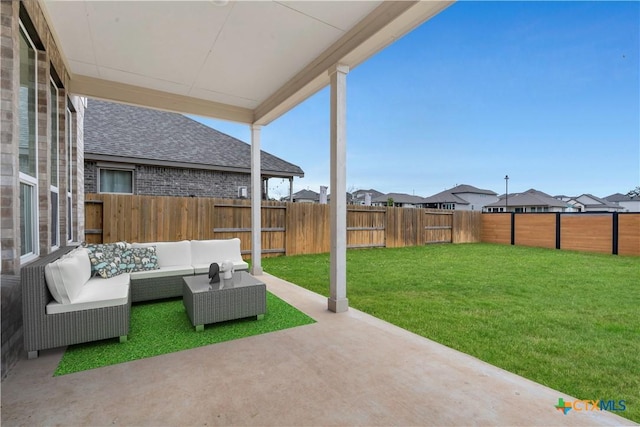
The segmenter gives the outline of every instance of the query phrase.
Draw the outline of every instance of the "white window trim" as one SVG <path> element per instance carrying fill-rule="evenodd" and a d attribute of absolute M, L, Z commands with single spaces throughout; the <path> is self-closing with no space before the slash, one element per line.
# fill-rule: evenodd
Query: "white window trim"
<path fill-rule="evenodd" d="M 135 166 L 125 165 L 127 166 L 115 165 L 117 166 L 106 165 L 102 165 L 99 163 L 97 168 L 96 179 L 97 187 L 96 189 L 98 194 L 135 194 L 135 178 L 134 176 Z M 107 192 L 101 191 L 101 187 L 100 178 L 101 173 L 100 173 L 102 169 L 108 170 L 131 172 L 132 182 L 132 186 L 131 193 L 113 192 Z"/>
<path fill-rule="evenodd" d="M 58 101 L 59 97 L 59 89 L 51 76 L 50 79 L 49 93 L 51 94 L 51 89 L 55 88 L 55 100 L 50 98 L 49 111 L 49 118 L 52 114 L 54 105 L 56 114 L 55 121 L 49 129 L 51 131 L 55 128 L 56 141 L 53 141 L 53 135 L 50 135 L 51 144 L 56 144 L 56 158 L 57 160 L 55 166 L 52 161 L 51 168 L 55 167 L 57 183 L 50 182 L 50 192 L 57 194 L 57 206 L 53 206 L 50 199 L 50 209 L 53 211 L 55 207 L 56 213 L 57 223 L 55 226 L 55 231 L 58 236 L 53 236 L 54 224 L 50 224 L 52 235 L 49 243 L 52 251 L 58 249 L 60 246 L 60 194 L 59 188 L 60 178 L 60 146 L 59 123 L 59 115 L 58 111 L 59 107 Z M 50 152 L 47 154 L 50 156 Z"/>
<path fill-rule="evenodd" d="M 67 242 L 69 243 L 73 242 L 73 228 L 74 224 L 73 217 L 73 204 L 72 187 L 73 183 L 72 150 L 72 145 L 73 141 L 72 137 L 73 133 L 72 128 L 72 121 L 73 123 L 72 113 L 68 106 L 65 109 L 65 128 L 66 145 L 67 153 L 66 151 L 67 163 L 65 172 L 67 176 L 67 224 Z"/>
<path fill-rule="evenodd" d="M 38 258 L 40 253 L 39 244 L 40 243 L 38 238 L 39 234 L 38 226 L 39 222 L 38 196 L 39 192 L 38 179 L 38 160 L 39 154 L 38 145 L 36 142 L 35 147 L 36 164 L 35 177 L 19 171 L 19 183 L 23 183 L 28 185 L 34 187 L 33 198 L 33 204 L 34 208 L 32 213 L 33 227 L 33 251 L 20 256 L 20 263 L 25 264 Z M 35 104 L 37 109 L 38 101 L 38 92 L 37 87 L 38 77 L 37 54 L 37 50 L 28 32 L 20 20 L 19 27 L 26 40 L 35 53 L 36 60 L 35 69 L 35 80 L 36 84 L 35 97 Z M 35 135 L 35 140 L 38 141 L 38 115 L 36 110 L 35 118 L 36 122 L 34 127 Z M 19 214 L 22 214 L 21 209 Z"/>

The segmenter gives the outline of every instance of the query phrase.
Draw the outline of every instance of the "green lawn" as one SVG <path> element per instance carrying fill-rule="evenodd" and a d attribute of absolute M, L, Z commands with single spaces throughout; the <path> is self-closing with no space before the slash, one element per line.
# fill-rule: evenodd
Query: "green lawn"
<path fill-rule="evenodd" d="M 640 422 L 640 258 L 624 257 L 493 244 L 462 244 L 386 249 L 349 250 L 347 254 L 347 294 L 351 306 L 406 329 L 479 358 L 490 363 L 581 399 L 625 400 L 627 410 L 618 414 Z M 326 296 L 329 288 L 329 254 L 269 258 L 262 260 L 265 271 Z"/>

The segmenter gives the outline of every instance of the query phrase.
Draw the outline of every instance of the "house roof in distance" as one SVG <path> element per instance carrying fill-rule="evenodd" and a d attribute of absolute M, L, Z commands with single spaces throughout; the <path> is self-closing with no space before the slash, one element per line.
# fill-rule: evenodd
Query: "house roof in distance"
<path fill-rule="evenodd" d="M 614 193 L 616 194 L 613 194 L 603 198 L 603 199 L 608 201 L 611 202 L 615 202 L 636 201 L 640 201 L 640 197 L 630 197 L 629 195 L 618 193 Z"/>
<path fill-rule="evenodd" d="M 454 203 L 462 205 L 468 205 L 469 203 L 465 200 L 457 195 L 458 194 L 468 193 L 475 194 L 483 194 L 495 196 L 498 194 L 491 190 L 481 189 L 470 185 L 462 184 L 428 197 L 425 199 L 426 203 L 434 204 L 435 203 Z"/>
<path fill-rule="evenodd" d="M 508 194 L 508 204 L 510 207 L 517 206 L 538 206 L 561 207 L 567 207 L 567 203 L 559 200 L 543 192 L 534 189 L 530 189 L 524 192 L 518 193 Z M 484 207 L 501 207 L 506 205 L 506 198 L 503 194 L 498 201 Z"/>
<path fill-rule="evenodd" d="M 198 169 L 204 169 L 250 173 L 251 167 L 251 148 L 249 144 L 218 131 L 180 114 L 91 99 L 85 112 L 84 133 L 84 150 L 86 159 Z M 269 153 L 261 150 L 261 175 L 280 177 L 305 176 L 301 168 Z"/>
<path fill-rule="evenodd" d="M 304 189 L 292 194 L 294 200 L 308 200 L 319 201 L 319 193 L 316 192 L 311 190 L 305 189 Z M 286 197 L 285 197 L 280 200 L 287 200 L 290 198 Z"/>
<path fill-rule="evenodd" d="M 383 194 L 377 197 L 372 198 L 372 202 L 378 203 L 382 202 L 386 203 L 390 197 L 395 203 L 412 204 L 421 204 L 425 203 L 424 198 L 419 196 L 401 193 L 389 193 L 387 194 Z"/>

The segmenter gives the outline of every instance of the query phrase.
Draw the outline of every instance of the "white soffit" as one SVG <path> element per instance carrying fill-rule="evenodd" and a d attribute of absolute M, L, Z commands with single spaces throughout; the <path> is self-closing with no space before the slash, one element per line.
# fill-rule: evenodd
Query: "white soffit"
<path fill-rule="evenodd" d="M 418 2 L 344 1 L 231 1 L 221 7 L 212 1 L 70 1 L 40 0 L 71 76 L 70 91 L 78 94 L 173 111 L 189 113 L 247 123 L 267 124 L 328 84 L 327 70 L 337 62 L 354 67 L 396 39 L 448 6 L 451 2 L 429 1 Z"/>

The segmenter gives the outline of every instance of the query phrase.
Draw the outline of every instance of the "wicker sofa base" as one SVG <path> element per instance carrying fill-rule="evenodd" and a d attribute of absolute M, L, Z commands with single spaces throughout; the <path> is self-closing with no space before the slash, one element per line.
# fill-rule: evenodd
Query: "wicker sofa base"
<path fill-rule="evenodd" d="M 46 283 L 44 271 L 47 264 L 56 260 L 74 248 L 66 247 L 39 259 L 21 268 L 21 278 L 23 309 L 24 345 L 30 359 L 38 356 L 38 351 L 58 347 L 92 341 L 118 337 L 124 341 L 129 332 L 131 304 L 131 297 L 124 305 L 56 314 L 46 314 L 46 305 L 53 300 Z"/>
<path fill-rule="evenodd" d="M 85 310 L 56 314 L 46 314 L 46 307 L 53 299 L 45 280 L 45 266 L 71 251 L 75 247 L 64 247 L 21 268 L 21 278 L 24 333 L 24 345 L 30 359 L 37 357 L 38 351 L 52 348 L 118 337 L 124 342 L 129 332 L 131 307 L 132 302 L 139 302 L 178 297 L 183 297 L 183 276 L 174 276 L 138 279 L 131 279 L 129 297 L 126 304 L 112 307 Z"/>

